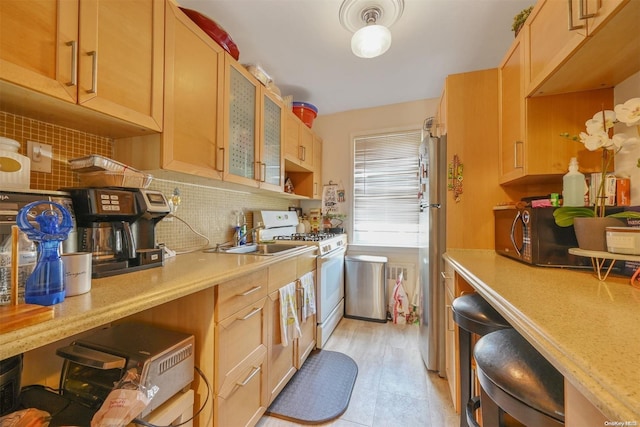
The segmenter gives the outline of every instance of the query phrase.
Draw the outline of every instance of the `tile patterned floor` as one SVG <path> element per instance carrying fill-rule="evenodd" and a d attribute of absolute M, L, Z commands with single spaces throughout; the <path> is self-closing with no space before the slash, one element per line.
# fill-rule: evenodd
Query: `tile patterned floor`
<path fill-rule="evenodd" d="M 393 427 L 397 426 L 414 427 L 453 427 L 459 425 L 459 416 L 455 413 L 449 394 L 447 381 L 436 374 L 425 370 L 417 345 L 417 325 L 394 325 L 350 319 L 343 319 L 327 343 L 324 349 L 342 352 L 353 358 L 358 365 L 359 372 L 347 411 L 338 419 L 322 426 L 349 427 Z M 258 423 L 258 427 L 291 427 L 300 425 L 264 415 Z"/>

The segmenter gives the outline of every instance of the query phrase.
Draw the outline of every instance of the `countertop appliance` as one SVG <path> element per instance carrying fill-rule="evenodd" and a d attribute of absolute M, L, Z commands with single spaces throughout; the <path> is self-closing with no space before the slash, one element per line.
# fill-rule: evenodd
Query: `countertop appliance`
<path fill-rule="evenodd" d="M 495 249 L 497 253 L 533 265 L 555 267 L 580 267 L 591 268 L 590 258 L 577 256 L 568 253 L 569 248 L 578 247 L 577 241 L 573 227 L 560 227 L 556 225 L 553 215 L 554 207 L 531 208 L 523 204 L 498 206 L 494 208 L 495 228 Z"/>
<path fill-rule="evenodd" d="M 16 218 L 20 210 L 27 204 L 38 201 L 49 201 L 57 203 L 65 207 L 71 214 L 74 225 L 68 236 L 67 240 L 63 241 L 62 248 L 64 253 L 77 252 L 77 231 L 73 206 L 69 193 L 59 191 L 25 190 L 6 191 L 2 190 L 0 194 L 0 305 L 8 304 L 10 299 L 11 261 L 11 227 L 16 224 Z M 20 231 L 18 294 L 19 301 L 24 301 L 24 286 L 27 278 L 33 270 L 37 256 L 35 243 L 31 242 L 24 233 Z M 38 212 L 33 212 L 33 218 L 48 206 L 43 204 L 36 207 Z"/>
<path fill-rule="evenodd" d="M 423 204 L 424 209 L 421 215 L 421 221 L 428 221 L 428 229 L 422 234 L 427 234 L 428 243 L 420 246 L 419 257 L 422 262 L 420 266 L 420 290 L 422 311 L 419 328 L 419 348 L 424 363 L 427 369 L 435 371 L 441 376 L 445 377 L 445 306 L 443 274 L 444 270 L 444 262 L 442 256 L 446 247 L 446 206 L 447 184 L 447 170 L 446 135 L 439 137 L 432 137 L 427 128 L 427 135 L 421 144 L 419 153 L 427 179 L 428 188 L 424 195 L 428 197 Z"/>
<path fill-rule="evenodd" d="M 123 376 L 126 371 L 134 368 L 140 377 L 140 384 L 157 391 L 148 405 L 138 418 L 143 418 L 193 381 L 194 369 L 194 347 L 195 343 L 193 335 L 164 329 L 141 323 L 122 323 L 99 331 L 85 338 L 75 341 L 72 345 L 57 349 L 57 354 L 64 358 L 64 362 L 60 382 L 61 396 L 84 407 L 97 411 L 113 387 Z"/>
<path fill-rule="evenodd" d="M 78 247 L 80 251 L 92 253 L 92 277 L 104 277 L 163 265 L 163 253 L 162 248 L 157 247 L 155 240 L 155 225 L 170 212 L 168 203 L 162 192 L 144 189 L 122 188 L 73 188 L 68 190 L 73 201 L 78 227 Z"/>
<path fill-rule="evenodd" d="M 347 240 L 346 234 L 317 233 L 297 233 L 296 228 L 298 221 L 297 213 L 293 211 L 257 211 L 253 213 L 254 226 L 259 222 L 263 222 L 262 240 L 276 240 L 280 243 L 289 243 L 293 245 L 312 245 L 318 247 L 315 288 L 316 294 L 316 317 L 317 321 L 316 338 L 316 347 L 322 348 L 344 315 L 344 257 L 346 252 Z"/>

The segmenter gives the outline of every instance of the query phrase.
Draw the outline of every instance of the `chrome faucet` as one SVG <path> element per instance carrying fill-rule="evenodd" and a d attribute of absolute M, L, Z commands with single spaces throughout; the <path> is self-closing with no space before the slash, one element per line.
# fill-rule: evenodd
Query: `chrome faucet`
<path fill-rule="evenodd" d="M 241 232 L 241 229 L 237 229 L 234 234 L 234 246 L 240 246 L 240 242 L 247 236 L 251 233 L 252 233 L 258 230 L 263 229 L 265 228 L 263 224 L 262 223 L 258 223 L 258 225 L 248 230 L 244 233 Z M 257 237 L 253 239 L 253 243 L 259 243 L 259 237 Z"/>

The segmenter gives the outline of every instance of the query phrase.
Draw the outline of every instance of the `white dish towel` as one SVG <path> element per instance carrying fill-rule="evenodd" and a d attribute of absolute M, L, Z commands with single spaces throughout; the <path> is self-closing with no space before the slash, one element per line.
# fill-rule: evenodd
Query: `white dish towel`
<path fill-rule="evenodd" d="M 280 301 L 280 314 L 281 336 L 281 342 L 284 347 L 288 346 L 290 340 L 296 339 L 301 336 L 301 332 L 296 307 L 296 286 L 295 281 L 289 284 L 284 286 L 279 289 Z"/>
<path fill-rule="evenodd" d="M 302 317 L 301 321 L 306 323 L 306 319 L 316 313 L 314 277 L 314 272 L 308 272 L 300 278 L 301 286 L 303 290 L 302 313 Z"/>

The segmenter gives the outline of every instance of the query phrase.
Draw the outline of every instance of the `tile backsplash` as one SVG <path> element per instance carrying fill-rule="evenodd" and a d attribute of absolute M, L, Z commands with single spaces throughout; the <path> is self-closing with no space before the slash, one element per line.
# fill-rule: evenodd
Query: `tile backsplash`
<path fill-rule="evenodd" d="M 34 172 L 32 169 L 30 188 L 41 190 L 57 190 L 61 188 L 78 186 L 78 179 L 69 167 L 68 160 L 92 154 L 96 154 L 108 157 L 112 157 L 112 139 L 94 135 L 20 116 L 0 111 L 0 135 L 18 141 L 21 145 L 20 154 L 27 155 L 27 140 L 51 145 L 53 153 L 52 164 L 52 173 Z"/>
<path fill-rule="evenodd" d="M 232 216 L 234 211 L 241 210 L 246 214 L 248 225 L 252 225 L 252 211 L 260 209 L 279 210 L 286 210 L 291 206 L 299 207 L 299 201 L 280 197 L 276 194 L 262 193 L 256 194 L 243 191 L 211 187 L 205 179 L 163 171 L 153 171 L 154 178 L 149 188 L 160 191 L 168 197 L 178 188 L 182 202 L 175 213 L 178 218 L 160 221 L 156 229 L 157 242 L 164 243 L 170 248 L 179 252 L 196 250 L 206 245 L 211 246 L 231 240 L 233 236 L 232 229 Z M 52 145 L 53 149 L 52 173 L 31 172 L 31 189 L 56 190 L 80 185 L 76 175 L 68 166 L 68 160 L 92 154 L 112 157 L 112 139 L 106 138 L 0 111 L 0 136 L 11 138 L 21 143 L 20 154 L 27 155 L 27 140 Z"/>

